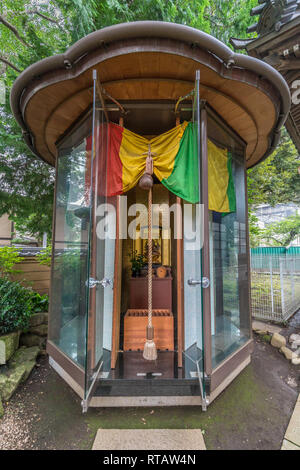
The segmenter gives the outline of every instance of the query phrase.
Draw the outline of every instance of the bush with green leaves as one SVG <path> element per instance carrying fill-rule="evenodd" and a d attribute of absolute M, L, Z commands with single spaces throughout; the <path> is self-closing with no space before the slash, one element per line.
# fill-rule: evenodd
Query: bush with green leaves
<path fill-rule="evenodd" d="M 0 335 L 27 328 L 29 323 L 29 318 L 33 311 L 32 296 L 32 291 L 22 286 L 17 281 L 11 281 L 6 278 L 0 278 Z"/>
<path fill-rule="evenodd" d="M 33 313 L 42 312 L 47 312 L 49 307 L 49 298 L 47 294 L 41 295 L 40 294 L 36 292 L 32 292 L 32 298 L 31 296 L 32 306 L 32 311 Z"/>
<path fill-rule="evenodd" d="M 28 328 L 30 316 L 34 313 L 42 311 L 44 312 L 48 310 L 48 295 L 41 295 L 28 288 L 22 286 L 19 282 L 10 280 L 7 278 L 0 278 L 0 335 Z"/>
<path fill-rule="evenodd" d="M 10 275 L 18 273 L 23 271 L 15 269 L 15 265 L 19 263 L 25 259 L 21 257 L 20 258 L 18 249 L 13 246 L 3 246 L 5 247 L 0 247 L 0 277 L 6 277 Z"/>
<path fill-rule="evenodd" d="M 49 266 L 50 268 L 51 264 L 51 259 L 52 249 L 51 245 L 49 245 L 38 253 L 37 253 L 36 257 L 39 263 L 39 264 Z"/>

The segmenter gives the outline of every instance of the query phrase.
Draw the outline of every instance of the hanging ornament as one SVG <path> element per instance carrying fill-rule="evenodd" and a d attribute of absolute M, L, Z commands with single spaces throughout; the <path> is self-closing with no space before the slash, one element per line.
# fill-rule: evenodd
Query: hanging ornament
<path fill-rule="evenodd" d="M 153 162 L 151 150 L 151 145 L 149 145 L 146 161 L 146 169 L 144 175 L 140 178 L 139 182 L 139 186 L 143 189 L 148 190 L 148 323 L 146 329 L 146 339 L 144 347 L 143 355 L 144 359 L 149 360 L 157 360 L 157 351 L 156 346 L 154 340 L 154 330 L 152 320 L 152 194 L 153 180 L 152 176 L 153 172 Z"/>

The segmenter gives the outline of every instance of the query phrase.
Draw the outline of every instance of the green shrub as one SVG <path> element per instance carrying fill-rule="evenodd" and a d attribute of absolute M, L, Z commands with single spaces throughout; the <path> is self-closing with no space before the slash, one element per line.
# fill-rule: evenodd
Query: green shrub
<path fill-rule="evenodd" d="M 25 259 L 21 257 L 20 258 L 18 249 L 13 246 L 5 246 L 0 248 L 0 277 L 5 277 L 9 275 L 17 273 L 22 272 L 22 271 L 14 269 L 14 266 L 24 260 Z"/>
<path fill-rule="evenodd" d="M 29 318 L 34 313 L 44 311 L 48 311 L 48 304 L 49 300 L 47 295 L 41 295 L 35 292 L 30 288 L 23 287 L 18 281 L 11 281 L 7 278 L 0 278 L 0 335 L 19 330 L 25 330 L 29 325 Z"/>
<path fill-rule="evenodd" d="M 40 312 L 47 312 L 49 307 L 49 299 L 48 295 L 45 294 L 43 295 L 38 294 L 40 293 L 32 292 L 32 298 L 31 296 L 32 305 L 32 309 L 33 313 Z"/>
<path fill-rule="evenodd" d="M 25 288 L 15 281 L 13 282 L 6 278 L 0 278 L 0 334 L 4 334 L 28 328 L 29 318 L 33 311 L 32 296 L 32 290 Z"/>
<path fill-rule="evenodd" d="M 39 264 L 49 266 L 50 268 L 51 264 L 51 260 L 52 248 L 50 245 L 44 249 L 39 252 L 41 253 L 37 253 L 36 258 L 38 260 Z"/>

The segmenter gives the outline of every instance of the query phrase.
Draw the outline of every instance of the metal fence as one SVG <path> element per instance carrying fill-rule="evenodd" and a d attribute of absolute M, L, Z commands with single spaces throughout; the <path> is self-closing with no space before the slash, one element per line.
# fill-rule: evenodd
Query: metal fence
<path fill-rule="evenodd" d="M 285 321 L 300 308 L 300 247 L 293 247 L 288 249 L 284 248 L 257 248 L 251 250 L 251 281 L 252 315 L 256 318 L 281 322 Z"/>

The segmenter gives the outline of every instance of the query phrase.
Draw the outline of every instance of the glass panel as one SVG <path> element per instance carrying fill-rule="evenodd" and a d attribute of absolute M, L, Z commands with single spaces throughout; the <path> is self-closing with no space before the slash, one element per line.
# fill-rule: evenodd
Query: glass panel
<path fill-rule="evenodd" d="M 246 342 L 250 337 L 250 323 L 248 285 L 248 262 L 246 236 L 246 208 L 244 154 L 244 147 L 218 122 L 211 115 L 208 119 L 208 138 L 217 145 L 228 150 L 232 156 L 232 171 L 236 195 L 236 212 L 225 214 L 210 211 L 210 237 L 211 291 L 212 366 L 215 367 Z"/>
<path fill-rule="evenodd" d="M 91 182 L 91 215 L 89 256 L 90 254 L 90 286 L 88 300 L 88 318 L 86 332 L 87 337 L 86 342 L 87 348 L 85 373 L 86 377 L 85 390 L 85 398 L 91 398 L 93 386 L 98 376 L 98 372 L 104 368 L 104 349 L 111 351 L 112 331 L 113 296 L 114 266 L 116 230 L 116 197 L 107 197 L 107 188 L 108 125 L 105 114 L 96 100 L 96 93 L 94 93 L 93 118 L 93 131 L 91 143 L 91 171 L 92 175 Z"/>
<path fill-rule="evenodd" d="M 107 198 L 106 183 L 107 140 L 108 128 L 104 114 L 94 100 L 93 110 L 60 145 L 57 172 L 55 233 L 54 238 L 54 255 L 52 277 L 52 298 L 49 339 L 55 343 L 65 354 L 85 370 L 85 398 L 91 398 L 92 384 L 103 364 L 103 351 L 111 349 L 112 331 L 113 289 L 116 226 L 116 197 Z"/>
<path fill-rule="evenodd" d="M 193 107 L 194 151 L 194 155 L 198 162 L 199 175 L 198 180 L 198 187 L 194 188 L 195 193 L 199 192 L 199 204 L 184 204 L 183 220 L 184 222 L 184 301 L 185 323 L 185 349 L 184 354 L 186 377 L 199 377 L 202 398 L 205 399 L 204 375 L 204 342 L 203 319 L 203 300 L 201 280 L 202 280 L 202 261 L 203 251 L 202 247 L 203 235 L 202 214 L 203 212 L 201 190 L 202 186 L 202 175 L 200 113 L 200 96 L 199 92 L 200 78 L 197 71 L 195 86 L 195 93 Z M 198 280 L 198 284 L 192 283 Z"/>
<path fill-rule="evenodd" d="M 80 129 L 74 132 L 59 152 L 57 172 L 56 201 L 56 212 L 54 242 L 54 254 L 52 276 L 51 314 L 50 318 L 49 339 L 55 343 L 66 355 L 81 366 L 85 365 L 86 343 L 86 304 L 87 298 L 86 281 L 88 273 L 89 208 L 89 194 L 87 190 L 87 182 L 90 178 L 90 169 L 87 163 L 88 150 L 87 139 L 83 137 L 84 131 L 91 128 L 91 119 L 86 119 L 82 124 Z"/>

